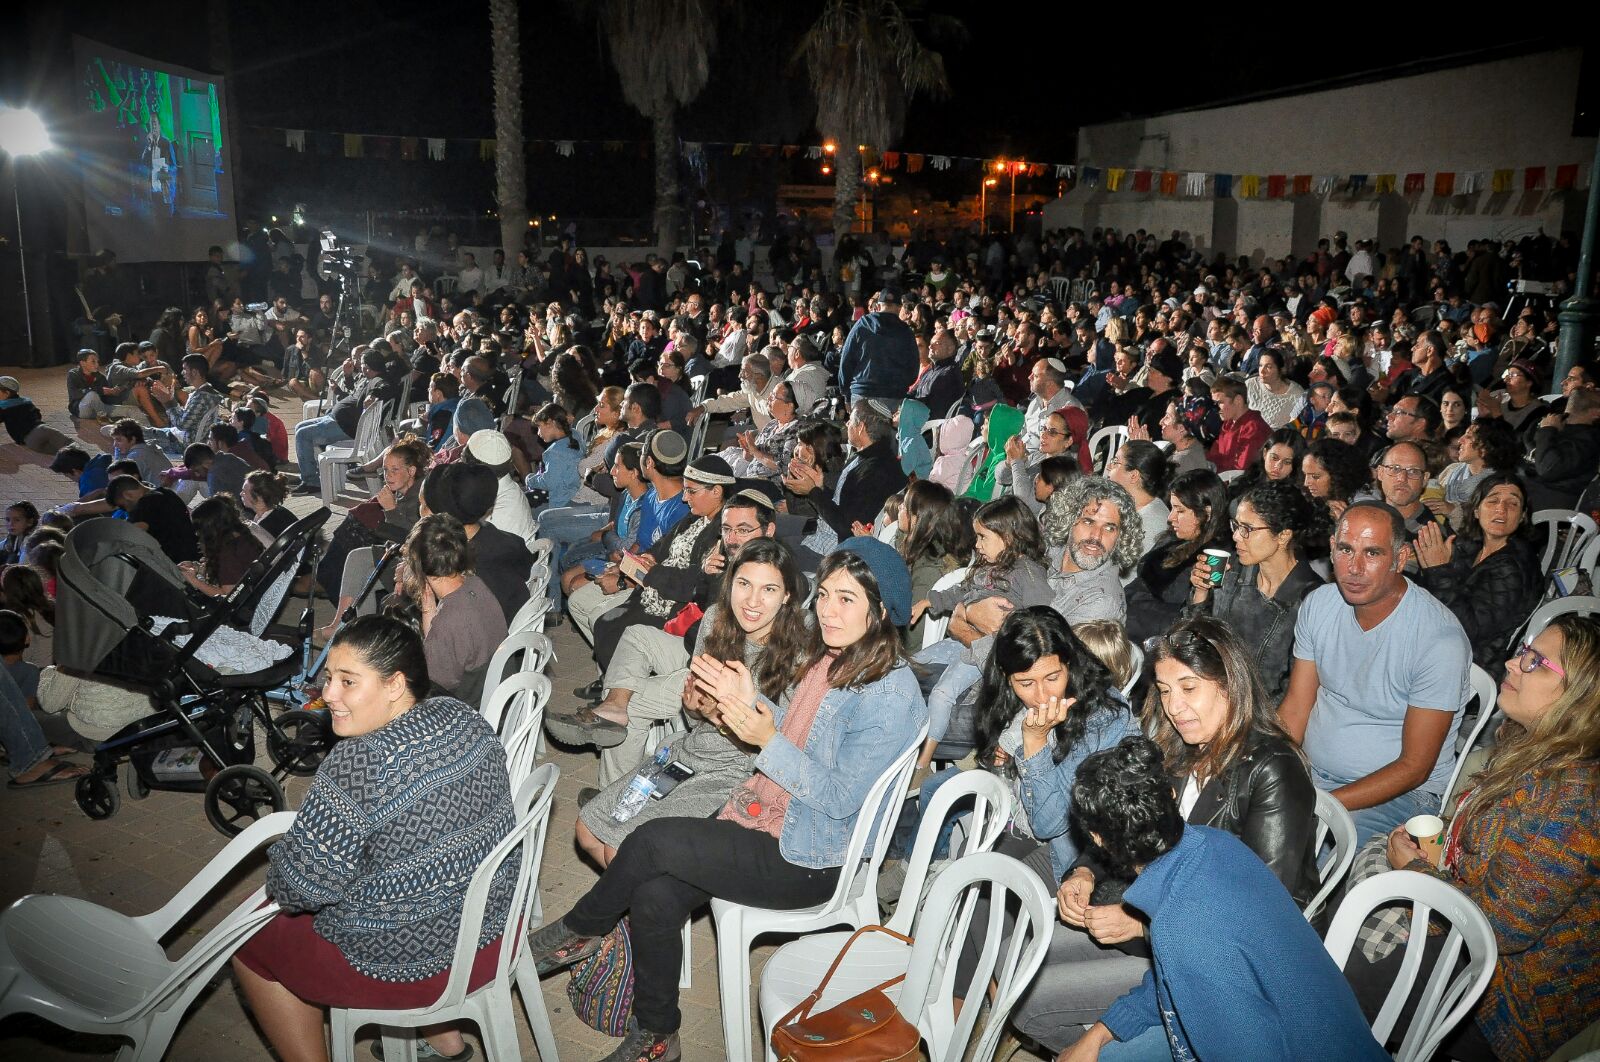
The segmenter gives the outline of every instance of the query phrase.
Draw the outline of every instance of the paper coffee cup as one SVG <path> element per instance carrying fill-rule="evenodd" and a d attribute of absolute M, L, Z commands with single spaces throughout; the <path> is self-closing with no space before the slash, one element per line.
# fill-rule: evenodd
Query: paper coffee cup
<path fill-rule="evenodd" d="M 1214 584 L 1221 584 L 1223 577 L 1223 573 L 1230 555 L 1228 551 L 1216 549 L 1204 549 L 1203 553 L 1209 570 L 1209 581 Z"/>
<path fill-rule="evenodd" d="M 1429 863 L 1437 867 L 1441 864 L 1445 827 L 1443 819 L 1436 815 L 1425 814 L 1414 816 L 1405 823 L 1406 831 L 1420 847 Z"/>

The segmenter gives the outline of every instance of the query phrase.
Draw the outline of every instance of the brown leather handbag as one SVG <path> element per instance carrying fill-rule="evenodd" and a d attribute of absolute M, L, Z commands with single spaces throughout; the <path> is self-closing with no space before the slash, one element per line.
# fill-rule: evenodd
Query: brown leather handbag
<path fill-rule="evenodd" d="M 902 974 L 814 1016 L 809 1013 L 823 995 L 832 976 L 857 938 L 868 932 L 886 933 L 910 945 L 911 939 L 880 926 L 868 926 L 856 931 L 837 955 L 817 988 L 779 1022 L 772 1035 L 772 1046 L 781 1062 L 902 1062 L 918 1058 L 921 1037 L 916 1027 L 901 1014 L 884 991 L 905 979 Z"/>

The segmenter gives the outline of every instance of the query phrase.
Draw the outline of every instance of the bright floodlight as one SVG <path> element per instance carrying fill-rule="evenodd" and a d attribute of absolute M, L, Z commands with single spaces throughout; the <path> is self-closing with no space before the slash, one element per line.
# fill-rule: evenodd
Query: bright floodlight
<path fill-rule="evenodd" d="M 53 145 L 48 130 L 38 113 L 30 109 L 0 106 L 0 149 L 12 156 L 31 156 L 50 150 Z"/>

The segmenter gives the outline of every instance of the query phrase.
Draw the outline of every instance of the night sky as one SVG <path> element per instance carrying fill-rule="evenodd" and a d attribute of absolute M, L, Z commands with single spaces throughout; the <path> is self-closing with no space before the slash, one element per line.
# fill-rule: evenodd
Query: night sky
<path fill-rule="evenodd" d="M 942 43 L 953 88 L 949 100 L 913 103 L 900 150 L 1070 162 L 1078 124 L 1193 106 L 1501 45 L 1469 20 L 1440 20 L 1432 10 L 1389 10 L 1381 23 L 1353 15 L 1330 18 L 1313 31 L 1280 29 L 1264 16 L 1245 23 L 1220 6 L 1183 11 L 1180 17 L 1109 6 L 1121 16 L 1113 21 L 1065 20 L 1063 4 L 980 5 L 934 0 L 928 6 L 964 21 L 966 40 Z M 448 0 L 418 4 L 284 0 L 236 0 L 228 5 L 235 70 L 230 94 L 242 124 L 411 136 L 488 137 L 493 135 L 487 2 Z M 804 72 L 791 61 L 796 41 L 816 11 L 816 2 L 742 4 L 744 13 L 721 21 L 711 83 L 681 118 L 680 135 L 687 140 L 811 143 L 817 140 Z M 568 2 L 527 5 L 522 15 L 526 134 L 533 139 L 644 140 L 649 124 L 623 101 L 597 31 Z M 29 14 L 63 37 L 76 31 L 122 49 L 205 70 L 211 67 L 205 4 L 199 0 L 173 0 L 159 4 L 70 3 Z M 636 174 L 594 210 L 649 212 L 648 174 Z M 583 198 L 586 184 L 577 181 L 562 196 Z"/>

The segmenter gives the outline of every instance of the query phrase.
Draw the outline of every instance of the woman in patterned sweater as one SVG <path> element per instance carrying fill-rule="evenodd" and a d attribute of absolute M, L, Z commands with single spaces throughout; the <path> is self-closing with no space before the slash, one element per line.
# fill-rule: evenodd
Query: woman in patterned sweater
<path fill-rule="evenodd" d="M 329 653 L 325 694 L 338 742 L 322 764 L 290 831 L 268 850 L 267 894 L 283 909 L 236 954 L 232 965 L 251 1010 L 280 1058 L 297 1062 L 327 1059 L 323 1008 L 406 1009 L 436 1002 L 448 979 L 467 886 L 483 859 L 513 829 L 515 819 L 503 747 L 479 713 L 451 698 L 418 699 L 430 686 L 422 640 L 414 630 L 391 618 L 361 617 L 341 628 Z M 503 923 L 515 882 L 515 861 L 507 861 L 491 886 L 472 977 L 474 989 L 493 977 L 500 947 L 489 928 Z M 455 1029 L 436 1027 L 426 1038 L 438 1053 L 458 1061 L 472 1056 Z"/>
<path fill-rule="evenodd" d="M 1389 865 L 1440 877 L 1464 891 L 1484 912 L 1495 932 L 1499 955 L 1491 982 L 1468 1021 L 1442 1047 L 1448 1057 L 1466 1062 L 1484 1058 L 1521 1062 L 1545 1059 L 1600 1015 L 1600 797 L 1600 623 L 1590 617 L 1560 616 L 1509 660 L 1497 703 L 1507 716 L 1487 766 L 1464 795 L 1446 837 L 1442 869 L 1432 866 L 1401 826 L 1389 837 Z M 1376 1013 L 1406 950 L 1396 947 L 1385 960 L 1366 964 L 1357 950 L 1346 970 L 1369 1017 Z"/>

